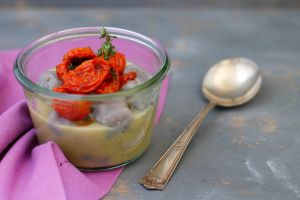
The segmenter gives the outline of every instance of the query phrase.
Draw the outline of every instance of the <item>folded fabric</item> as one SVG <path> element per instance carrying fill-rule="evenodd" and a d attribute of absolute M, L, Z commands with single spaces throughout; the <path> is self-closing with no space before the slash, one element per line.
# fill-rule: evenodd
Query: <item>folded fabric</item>
<path fill-rule="evenodd" d="M 11 50 L 9 51 L 0 51 L 0 104 L 0 114 L 3 112 L 12 105 L 17 102 L 24 98 L 24 94 L 23 93 L 22 88 L 16 81 L 13 72 L 13 64 L 16 57 L 19 51 L 20 50 Z"/>
<path fill-rule="evenodd" d="M 12 66 L 18 50 L 6 52 L 0 52 L 0 98 L 0 175 L 0 195 L 1 199 L 56 199 L 60 200 L 69 199 L 75 200 L 79 199 L 92 200 L 101 198 L 108 193 L 119 175 L 122 172 L 123 168 L 99 172 L 84 172 L 80 171 L 70 163 L 68 161 L 58 146 L 54 142 L 49 142 L 45 144 L 39 145 L 35 136 L 35 130 L 32 124 L 24 97 L 22 89 L 13 77 Z M 157 122 L 164 106 L 168 84 L 167 78 L 162 86 L 156 119 Z"/>

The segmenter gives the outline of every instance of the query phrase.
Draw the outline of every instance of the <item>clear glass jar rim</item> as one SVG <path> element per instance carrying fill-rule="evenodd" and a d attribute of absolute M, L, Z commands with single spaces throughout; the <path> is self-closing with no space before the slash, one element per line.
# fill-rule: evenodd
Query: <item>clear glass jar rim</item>
<path fill-rule="evenodd" d="M 72 94 L 58 93 L 42 87 L 36 84 L 27 78 L 23 70 L 23 66 L 26 60 L 31 54 L 37 50 L 42 47 L 62 40 L 99 34 L 100 27 L 83 27 L 79 28 L 69 29 L 50 34 L 39 39 L 22 49 L 18 55 L 14 65 L 14 73 L 16 78 L 22 86 L 28 90 L 48 97 L 61 99 L 72 100 L 77 100 L 98 101 L 102 99 L 107 99 L 124 97 L 129 96 L 154 86 L 162 81 L 168 73 L 170 65 L 168 56 L 164 48 L 156 41 L 148 37 L 130 30 L 112 27 L 105 27 L 111 35 L 115 35 L 121 38 L 129 39 L 136 42 L 140 43 L 149 48 L 159 56 L 161 63 L 160 69 L 152 78 L 145 82 L 133 88 L 126 90 L 108 94 L 98 94 L 86 95 Z"/>

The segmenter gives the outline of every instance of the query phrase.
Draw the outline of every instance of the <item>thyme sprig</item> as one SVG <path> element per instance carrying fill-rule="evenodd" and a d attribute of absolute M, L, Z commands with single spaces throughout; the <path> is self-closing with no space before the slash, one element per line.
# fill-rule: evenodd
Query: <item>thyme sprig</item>
<path fill-rule="evenodd" d="M 111 56 L 114 56 L 116 52 L 116 50 L 114 46 L 113 46 L 111 42 L 112 42 L 112 38 L 118 38 L 115 36 L 111 36 L 104 27 L 100 30 L 100 39 L 104 38 L 106 39 L 104 43 L 103 43 L 101 47 L 98 51 L 98 56 L 103 56 L 105 60 L 109 60 Z"/>

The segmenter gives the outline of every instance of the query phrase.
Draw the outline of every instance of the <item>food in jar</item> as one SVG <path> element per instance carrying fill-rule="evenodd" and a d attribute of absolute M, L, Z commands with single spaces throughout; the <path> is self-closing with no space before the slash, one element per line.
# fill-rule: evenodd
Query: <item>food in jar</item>
<path fill-rule="evenodd" d="M 111 99 L 104 99 L 100 101 L 78 101 L 55 98 L 51 102 L 40 99 L 29 98 L 31 94 L 27 93 L 28 99 L 34 99 L 34 102 L 29 102 L 29 106 L 33 122 L 35 126 L 38 139 L 40 143 L 44 143 L 48 141 L 53 141 L 57 143 L 63 151 L 68 159 L 76 166 L 82 168 L 93 168 L 110 167 L 120 165 L 137 158 L 143 153 L 150 143 L 154 118 L 155 103 L 156 96 L 150 95 L 146 92 L 143 93 L 124 97 L 118 97 Z M 117 51 L 111 42 L 113 37 L 108 34 L 103 28 L 100 36 L 106 39 L 96 55 L 90 47 L 80 47 L 69 50 L 62 58 L 62 61 L 55 68 L 45 72 L 41 75 L 38 84 L 41 86 L 60 93 L 87 95 L 104 94 L 127 90 L 145 82 L 151 78 L 151 75 L 140 66 L 127 61 L 125 55 Z"/>

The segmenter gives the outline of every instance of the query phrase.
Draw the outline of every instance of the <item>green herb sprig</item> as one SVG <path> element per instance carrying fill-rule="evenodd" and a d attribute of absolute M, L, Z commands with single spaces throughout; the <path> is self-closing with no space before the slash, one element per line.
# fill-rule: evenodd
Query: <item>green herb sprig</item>
<path fill-rule="evenodd" d="M 105 38 L 106 40 L 102 45 L 100 49 L 98 51 L 97 55 L 100 56 L 104 55 L 103 56 L 105 60 L 109 60 L 111 56 L 114 56 L 116 52 L 115 47 L 111 44 L 112 38 L 118 38 L 115 36 L 111 36 L 104 27 L 100 30 L 100 39 Z"/>

